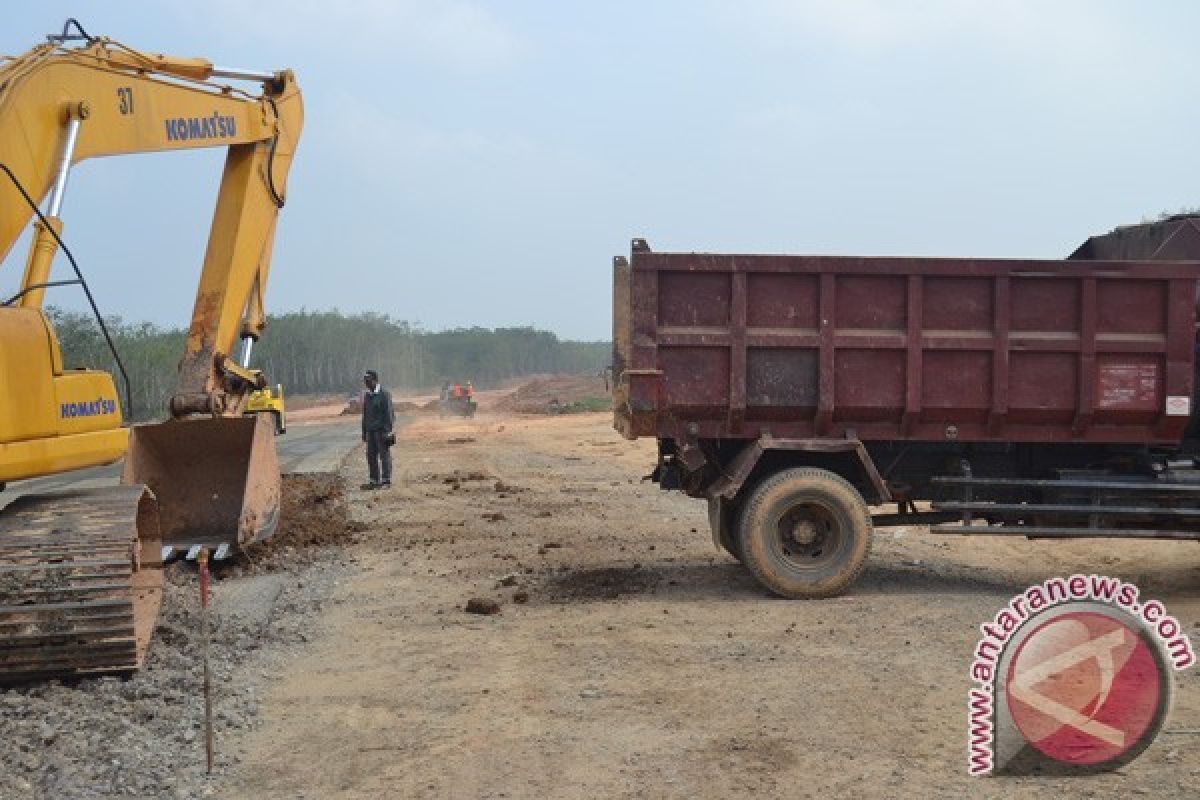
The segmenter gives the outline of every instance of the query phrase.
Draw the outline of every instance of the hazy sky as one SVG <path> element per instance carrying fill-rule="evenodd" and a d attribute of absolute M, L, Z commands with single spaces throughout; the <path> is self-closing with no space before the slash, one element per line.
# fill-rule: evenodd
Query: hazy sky
<path fill-rule="evenodd" d="M 305 94 L 306 122 L 280 227 L 268 295 L 268 309 L 378 310 L 434 329 L 462 325 L 536 325 L 573 338 L 609 338 L 611 258 L 640 235 L 656 249 L 862 254 L 1060 257 L 1089 235 L 1164 209 L 1200 205 L 1200 3 L 1087 0 L 902 0 L 603 2 L 349 2 L 217 0 L 151 3 L 42 0 L 6 8 L 0 53 L 22 52 L 74 14 L 89 30 L 139 47 L 253 69 L 294 68 Z M 66 234 L 107 313 L 183 326 L 189 316 L 223 157 L 220 150 L 93 161 L 76 168 L 64 207 Z M 16 283 L 25 252 L 18 248 L 0 271 L 0 289 Z M 50 301 L 69 306 L 76 291 L 59 288 Z"/>

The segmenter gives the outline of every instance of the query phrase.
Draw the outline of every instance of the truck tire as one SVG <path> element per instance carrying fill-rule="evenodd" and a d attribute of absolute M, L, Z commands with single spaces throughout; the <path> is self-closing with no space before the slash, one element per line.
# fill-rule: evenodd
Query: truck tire
<path fill-rule="evenodd" d="M 868 507 L 858 491 L 843 478 L 827 470 L 811 468 L 794 468 L 781 471 L 767 478 L 752 491 L 741 512 L 738 529 L 742 562 L 763 585 L 775 594 L 788 598 L 821 598 L 840 594 L 862 573 L 869 552 L 873 528 Z"/>

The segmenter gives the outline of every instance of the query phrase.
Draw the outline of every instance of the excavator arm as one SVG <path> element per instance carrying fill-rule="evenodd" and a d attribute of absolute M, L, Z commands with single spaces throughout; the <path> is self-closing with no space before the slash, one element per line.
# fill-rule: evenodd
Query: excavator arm
<path fill-rule="evenodd" d="M 71 167 L 84 159 L 125 154 L 227 146 L 228 152 L 177 385 L 170 403 L 171 414 L 240 414 L 249 392 L 265 384 L 261 377 L 237 362 L 231 353 L 240 338 L 256 340 L 264 325 L 262 299 L 267 281 L 276 218 L 285 200 L 288 174 L 303 121 L 302 97 L 290 70 L 270 73 L 217 67 L 205 60 L 143 53 L 106 38 L 93 38 L 83 47 L 69 49 L 51 42 L 0 64 L 0 160 L 11 172 L 13 180 L 0 179 L 0 261 L 6 256 L 33 213 L 20 191 L 39 202 L 50 195 L 44 222 L 38 221 L 17 300 L 24 308 L 41 308 L 62 225 L 60 215 Z M 254 96 L 219 81 L 223 78 L 259 81 L 262 92 Z"/>

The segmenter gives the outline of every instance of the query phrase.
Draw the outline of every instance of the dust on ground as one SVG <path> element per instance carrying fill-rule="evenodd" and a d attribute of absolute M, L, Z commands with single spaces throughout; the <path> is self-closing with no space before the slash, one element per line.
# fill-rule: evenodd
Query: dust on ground
<path fill-rule="evenodd" d="M 336 402 L 310 405 L 296 410 L 289 404 L 286 411 L 287 424 L 290 426 L 314 423 L 327 421 L 344 414 L 345 402 Z"/>
<path fill-rule="evenodd" d="M 323 393 L 321 394 L 305 394 L 287 395 L 285 402 L 288 412 L 307 411 L 313 409 L 321 409 L 331 406 L 337 406 L 345 402 L 345 394 Z"/>
<path fill-rule="evenodd" d="M 608 414 L 545 417 L 484 415 L 473 420 L 420 418 L 400 433 L 393 491 L 347 493 L 349 512 L 365 528 L 348 550 L 362 570 L 338 587 L 303 656 L 283 670 L 259 709 L 263 724 L 248 735 L 220 794 L 229 798 L 545 798 L 914 797 L 918 798 L 1194 796 L 1200 777 L 1200 669 L 1182 673 L 1168 730 L 1144 756 L 1116 773 L 1080 779 L 1020 778 L 967 779 L 966 708 L 969 660 L 983 623 L 1018 591 L 1053 574 L 1104 572 L 1140 583 L 1200 638 L 1200 553 L 1193 542 L 1035 542 L 934 536 L 919 528 L 880 531 L 865 576 L 846 597 L 805 603 L 770 598 L 735 561 L 711 547 L 704 504 L 641 481 L 654 459 L 654 441 L 624 442 L 611 430 Z M 361 484 L 366 467 L 355 458 L 346 472 L 348 486 Z"/>
<path fill-rule="evenodd" d="M 320 394 L 300 394 L 287 396 L 285 402 L 286 416 L 288 425 L 300 425 L 330 420 L 340 415 L 345 407 L 347 394 L 340 394 L 324 393 Z"/>
<path fill-rule="evenodd" d="M 504 381 L 496 388 L 475 390 L 475 398 L 481 409 L 508 412 L 545 414 L 593 411 L 610 403 L 609 388 L 603 376 L 566 374 L 548 375 L 538 374 Z M 334 403 L 325 396 L 305 400 L 294 418 L 306 421 L 332 417 L 362 415 L 361 396 L 352 395 L 347 399 Z M 397 414 L 436 412 L 441 409 L 440 394 L 435 390 L 412 393 L 397 390 L 393 391 L 393 407 Z"/>

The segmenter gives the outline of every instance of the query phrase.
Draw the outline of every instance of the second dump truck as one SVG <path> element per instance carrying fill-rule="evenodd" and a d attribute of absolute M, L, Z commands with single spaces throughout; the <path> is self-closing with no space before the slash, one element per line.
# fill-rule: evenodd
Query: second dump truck
<path fill-rule="evenodd" d="M 653 252 L 643 240 L 634 240 L 630 257 L 614 260 L 614 425 L 628 439 L 651 436 L 659 441 L 654 478 L 660 486 L 707 500 L 714 541 L 743 563 L 769 591 L 788 597 L 822 597 L 844 592 L 864 568 L 874 527 L 934 523 L 938 532 L 1054 538 L 1120 537 L 1200 539 L 1200 447 L 1195 396 L 1197 293 L 1200 276 L 1200 217 L 1183 216 L 1091 238 L 1066 260 L 879 258 Z"/>

